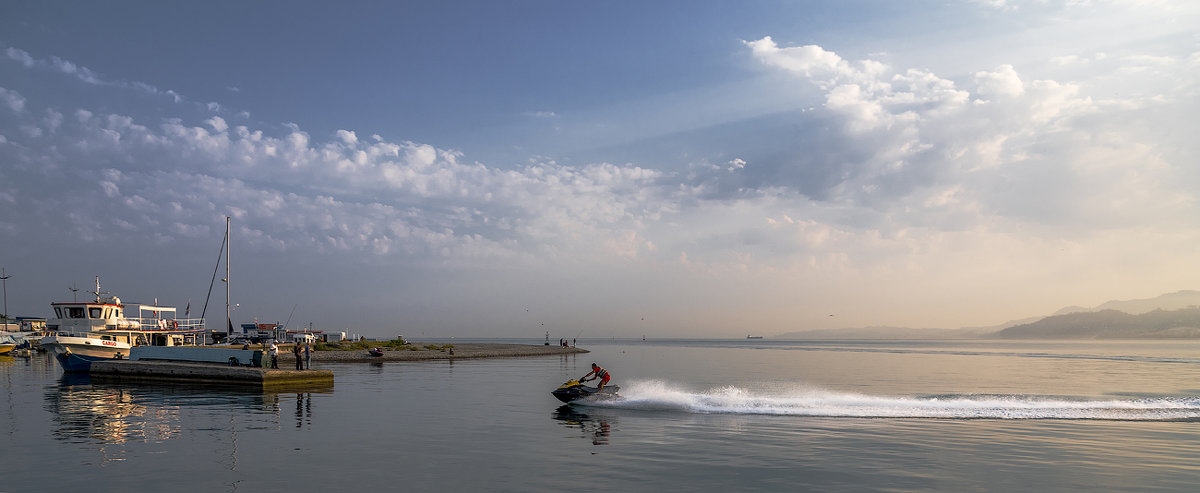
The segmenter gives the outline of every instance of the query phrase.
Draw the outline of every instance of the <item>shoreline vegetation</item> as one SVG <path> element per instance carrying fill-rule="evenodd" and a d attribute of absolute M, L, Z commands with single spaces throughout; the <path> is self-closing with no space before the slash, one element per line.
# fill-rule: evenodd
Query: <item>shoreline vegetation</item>
<path fill-rule="evenodd" d="M 498 343 L 412 343 L 402 340 L 386 341 L 346 341 L 335 343 L 316 343 L 311 357 L 314 362 L 366 362 L 448 360 L 585 354 L 590 351 L 576 347 L 565 347 L 554 345 L 541 345 Z M 295 361 L 290 349 L 291 344 L 280 345 L 279 361 Z M 382 356 L 371 356 L 367 350 L 378 347 L 383 350 Z M 255 350 L 261 347 L 252 346 Z"/>

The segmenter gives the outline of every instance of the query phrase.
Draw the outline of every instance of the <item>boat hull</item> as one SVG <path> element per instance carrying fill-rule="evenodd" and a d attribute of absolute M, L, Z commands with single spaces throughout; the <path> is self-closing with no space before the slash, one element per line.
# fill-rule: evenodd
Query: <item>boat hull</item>
<path fill-rule="evenodd" d="M 87 372 L 91 369 L 91 364 L 96 361 L 107 361 L 117 359 L 110 357 L 102 357 L 82 356 L 69 353 L 60 353 L 54 355 L 65 372 Z"/>
<path fill-rule="evenodd" d="M 53 354 L 65 371 L 70 372 L 85 372 L 89 370 L 92 362 L 101 360 L 120 359 L 128 358 L 131 346 L 126 343 L 89 337 L 61 336 L 48 336 L 40 341 L 41 345 Z"/>

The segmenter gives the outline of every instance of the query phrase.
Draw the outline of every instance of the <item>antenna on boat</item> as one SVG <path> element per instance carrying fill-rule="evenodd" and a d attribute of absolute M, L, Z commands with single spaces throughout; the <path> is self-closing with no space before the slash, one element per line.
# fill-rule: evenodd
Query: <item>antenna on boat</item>
<path fill-rule="evenodd" d="M 95 303 L 100 303 L 102 294 L 100 285 L 99 276 L 95 276 L 95 290 L 93 293 L 96 297 Z"/>
<path fill-rule="evenodd" d="M 75 286 L 74 282 L 72 285 L 67 288 L 68 289 L 73 292 L 75 302 L 78 302 L 77 292 L 79 289 Z"/>

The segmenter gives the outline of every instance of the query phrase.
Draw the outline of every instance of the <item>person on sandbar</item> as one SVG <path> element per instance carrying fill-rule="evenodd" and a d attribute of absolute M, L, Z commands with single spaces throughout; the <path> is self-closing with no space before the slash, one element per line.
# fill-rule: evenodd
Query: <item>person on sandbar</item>
<path fill-rule="evenodd" d="M 595 363 L 590 364 L 593 370 L 580 379 L 581 383 L 593 380 L 600 379 L 600 381 L 597 386 L 597 391 L 601 390 L 610 380 L 610 375 L 606 370 Z"/>

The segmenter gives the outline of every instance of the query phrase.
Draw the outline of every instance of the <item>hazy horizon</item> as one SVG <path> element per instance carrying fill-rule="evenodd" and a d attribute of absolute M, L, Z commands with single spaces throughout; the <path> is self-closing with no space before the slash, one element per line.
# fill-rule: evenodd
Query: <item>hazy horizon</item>
<path fill-rule="evenodd" d="M 950 3 L 930 1 L 562 3 L 238 3 L 193 4 L 6 2 L 0 9 L 0 260 L 8 275 L 7 304 L 13 316 L 47 316 L 49 302 L 72 300 L 68 285 L 88 290 L 98 274 L 105 289 L 127 301 L 158 301 L 200 313 L 216 262 L 227 215 L 232 217 L 231 283 L 235 325 L 259 320 L 381 336 L 450 337 L 695 337 L 729 337 L 848 327 L 889 326 L 947 328 L 994 325 L 1061 309 L 1200 288 L 1200 167 L 1196 166 L 1200 81 L 1200 5 L 1185 2 L 983 0 Z M 211 328 L 224 325 L 224 289 L 218 279 L 207 314 Z"/>

